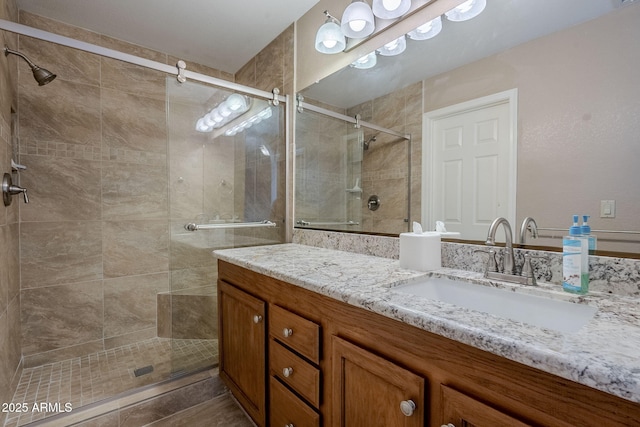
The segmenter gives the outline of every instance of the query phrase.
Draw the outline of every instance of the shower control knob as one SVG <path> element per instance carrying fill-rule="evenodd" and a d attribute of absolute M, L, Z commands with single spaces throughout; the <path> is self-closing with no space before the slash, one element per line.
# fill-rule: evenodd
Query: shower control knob
<path fill-rule="evenodd" d="M 374 195 L 370 196 L 367 203 L 368 209 L 372 211 L 376 211 L 379 208 L 381 203 L 380 199 L 377 195 Z"/>
<path fill-rule="evenodd" d="M 294 331 L 290 328 L 284 328 L 283 331 L 283 335 L 286 339 L 287 338 L 291 336 L 292 336 L 293 332 Z"/>
<path fill-rule="evenodd" d="M 5 173 L 2 180 L 2 185 L 3 201 L 5 206 L 9 206 L 12 201 L 12 196 L 22 193 L 25 203 L 29 203 L 29 199 L 27 193 L 27 189 L 13 184 L 11 174 Z"/>

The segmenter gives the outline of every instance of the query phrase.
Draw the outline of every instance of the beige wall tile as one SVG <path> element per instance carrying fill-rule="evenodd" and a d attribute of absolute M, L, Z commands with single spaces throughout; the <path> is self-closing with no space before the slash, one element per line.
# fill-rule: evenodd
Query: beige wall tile
<path fill-rule="evenodd" d="M 86 146 L 99 147 L 101 142 L 100 131 L 100 89 L 94 86 L 61 80 L 57 80 L 45 86 L 39 86 L 28 74 L 28 68 L 22 68 L 19 89 L 20 93 L 19 104 L 20 124 L 19 128 L 21 144 L 26 144 L 30 149 L 29 154 L 54 155 L 53 146 L 48 146 L 45 152 L 41 145 L 35 145 L 36 142 L 45 143 L 56 143 L 75 144 Z M 33 146 L 38 146 L 38 152 L 33 152 Z"/>
<path fill-rule="evenodd" d="M 73 284 L 29 289 L 23 290 L 21 296 L 22 311 L 21 315 L 23 350 L 24 354 L 30 354 L 53 350 L 102 339 L 103 299 L 102 281 L 93 281 Z"/>
<path fill-rule="evenodd" d="M 166 220 L 136 220 L 134 221 L 105 221 L 103 228 L 103 245 L 104 277 L 109 278 L 145 274 L 164 271 L 168 271 L 169 232 Z"/>
<path fill-rule="evenodd" d="M 166 109 L 164 97 L 164 89 L 162 85 L 162 98 L 155 99 L 125 92 L 121 89 L 117 90 L 102 90 L 102 128 L 103 148 L 150 152 L 163 154 L 167 153 L 166 114 Z"/>
<path fill-rule="evenodd" d="M 20 214 L 22 221 L 57 221 L 80 220 L 100 220 L 102 207 L 100 199 L 101 181 L 101 162 L 57 157 L 30 155 L 22 155 L 21 162 L 28 166 L 28 170 L 21 173 L 21 185 L 29 190 L 30 203 L 22 205 Z"/>
<path fill-rule="evenodd" d="M 119 347 L 144 341 L 159 336 L 157 333 L 156 326 L 149 328 L 145 329 L 141 329 L 133 332 L 111 337 L 105 337 L 104 342 L 104 346 L 105 350 Z"/>
<path fill-rule="evenodd" d="M 102 231 L 101 223 L 96 221 L 76 222 L 72 221 L 64 222 L 50 222 L 22 223 L 20 236 L 21 244 L 21 267 L 22 289 L 41 287 L 49 285 L 102 279 Z"/>
<path fill-rule="evenodd" d="M 108 162 L 102 165 L 102 190 L 103 218 L 107 220 L 122 219 L 137 219 L 168 218 L 167 174 L 166 165 L 149 165 Z"/>
<path fill-rule="evenodd" d="M 9 251 L 14 248 L 9 246 L 8 230 L 8 226 L 0 225 L 0 314 L 7 309 L 7 307 L 9 300 L 9 271 L 8 267 L 9 263 Z"/>
<path fill-rule="evenodd" d="M 145 275 L 124 277 L 106 280 L 104 286 L 104 337 L 111 337 L 151 328 L 156 329 L 157 293 L 169 290 L 169 278 L 168 273 L 160 273 Z"/>

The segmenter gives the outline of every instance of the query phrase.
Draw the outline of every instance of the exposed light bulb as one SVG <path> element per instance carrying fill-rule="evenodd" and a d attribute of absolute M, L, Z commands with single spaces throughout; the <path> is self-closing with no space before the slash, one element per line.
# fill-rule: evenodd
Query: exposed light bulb
<path fill-rule="evenodd" d="M 318 30 L 316 34 L 315 45 L 316 50 L 322 53 L 329 54 L 335 54 L 343 51 L 346 46 L 346 42 L 345 37 L 339 24 L 327 11 L 324 12 L 327 17 L 325 22 Z"/>
<path fill-rule="evenodd" d="M 407 13 L 411 7 L 411 0 L 373 0 L 372 8 L 373 14 L 379 18 L 384 19 L 395 19 Z"/>
<path fill-rule="evenodd" d="M 432 20 L 420 26 L 407 34 L 412 40 L 426 40 L 434 37 L 440 33 L 442 29 L 442 21 L 440 15 Z"/>
<path fill-rule="evenodd" d="M 406 50 L 406 39 L 404 35 L 392 41 L 387 43 L 383 46 L 377 50 L 380 55 L 387 56 L 394 56 L 400 54 Z"/>
<path fill-rule="evenodd" d="M 327 49 L 331 49 L 335 47 L 337 45 L 337 41 L 335 40 L 325 40 L 321 42 Z"/>
<path fill-rule="evenodd" d="M 459 22 L 469 20 L 477 16 L 485 9 L 486 5 L 486 0 L 468 0 L 456 7 L 445 13 L 445 15 L 450 21 Z"/>
<path fill-rule="evenodd" d="M 401 4 L 401 0 L 382 0 L 383 7 L 387 10 L 389 11 L 393 11 L 397 9 L 400 5 Z"/>
<path fill-rule="evenodd" d="M 351 66 L 358 69 L 368 69 L 372 68 L 377 64 L 377 60 L 375 51 L 363 56 L 352 63 Z"/>
<path fill-rule="evenodd" d="M 352 38 L 363 38 L 372 34 L 375 29 L 375 22 L 373 13 L 371 8 L 365 1 L 357 0 L 349 4 L 343 13 L 341 27 L 344 36 Z"/>
<path fill-rule="evenodd" d="M 366 21 L 364 20 L 353 20 L 349 22 L 349 26 L 353 31 L 358 32 L 362 31 L 365 27 L 366 25 Z"/>

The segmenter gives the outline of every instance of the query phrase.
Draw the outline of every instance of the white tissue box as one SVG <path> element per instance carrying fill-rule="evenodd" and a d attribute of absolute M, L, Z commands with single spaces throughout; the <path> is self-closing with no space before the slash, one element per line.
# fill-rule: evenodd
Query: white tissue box
<path fill-rule="evenodd" d="M 423 233 L 400 233 L 400 267 L 410 269 L 421 271 L 428 271 L 441 268 L 441 237 L 439 232 L 425 232 Z"/>

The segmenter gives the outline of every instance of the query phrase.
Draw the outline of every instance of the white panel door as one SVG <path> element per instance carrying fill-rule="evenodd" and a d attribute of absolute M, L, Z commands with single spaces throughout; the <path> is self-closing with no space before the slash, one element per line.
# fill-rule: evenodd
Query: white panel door
<path fill-rule="evenodd" d="M 429 210 L 429 222 L 444 221 L 448 231 L 459 231 L 463 239 L 476 240 L 485 240 L 491 222 L 497 217 L 505 217 L 513 224 L 514 219 L 512 209 L 515 202 L 515 195 L 511 193 L 515 185 L 515 165 L 511 165 L 514 152 L 511 110 L 509 102 L 493 102 L 485 106 L 468 108 L 462 111 L 430 119 L 430 149 L 426 159 L 430 160 L 427 172 L 430 176 L 430 184 L 423 179 L 423 185 L 430 185 Z"/>

